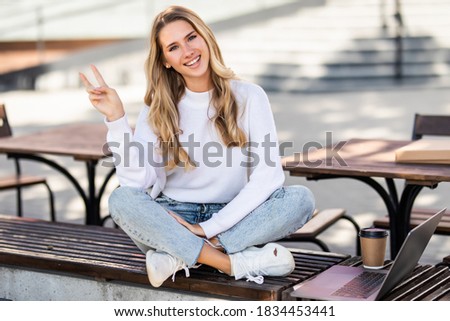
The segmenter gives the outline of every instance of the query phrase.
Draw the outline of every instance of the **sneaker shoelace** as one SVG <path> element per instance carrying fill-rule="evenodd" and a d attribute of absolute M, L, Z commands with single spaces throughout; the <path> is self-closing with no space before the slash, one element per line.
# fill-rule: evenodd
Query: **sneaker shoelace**
<path fill-rule="evenodd" d="M 264 277 L 262 275 L 254 276 L 253 276 L 249 274 L 247 274 L 246 277 L 247 277 L 246 281 L 248 282 L 252 281 L 258 284 L 263 284 L 264 282 Z"/>
<path fill-rule="evenodd" d="M 245 259 L 238 259 L 236 263 L 240 265 L 240 269 L 238 270 L 244 270 L 245 272 L 246 281 L 249 282 L 251 281 L 256 283 L 259 284 L 263 284 L 264 282 L 264 277 L 261 275 L 253 275 L 252 276 L 250 267 L 245 263 Z M 236 253 L 235 255 L 244 256 L 240 253 Z"/>
<path fill-rule="evenodd" d="M 175 276 L 178 271 L 182 269 L 184 269 L 186 277 L 190 277 L 189 267 L 188 269 L 187 265 L 182 265 L 178 267 L 180 267 L 180 269 L 174 271 L 173 275 L 172 276 L 172 281 L 175 282 Z"/>
<path fill-rule="evenodd" d="M 190 277 L 190 272 L 188 267 L 184 262 L 180 261 L 175 258 L 171 256 L 172 259 L 175 260 L 176 266 L 176 268 L 172 276 L 172 281 L 175 282 L 175 277 L 176 273 L 182 269 L 185 271 L 185 275 L 186 277 Z M 192 268 L 197 268 L 201 266 L 201 264 L 198 264 L 191 267 Z"/>

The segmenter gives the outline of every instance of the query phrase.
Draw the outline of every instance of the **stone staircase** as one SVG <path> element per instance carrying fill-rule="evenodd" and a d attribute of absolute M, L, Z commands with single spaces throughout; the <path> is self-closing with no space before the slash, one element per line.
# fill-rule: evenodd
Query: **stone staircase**
<path fill-rule="evenodd" d="M 450 1 L 402 1 L 405 27 L 405 35 L 402 41 L 403 52 L 400 71 L 403 78 L 398 80 L 396 62 L 396 32 L 393 6 L 386 7 L 385 26 L 381 14 L 380 1 L 361 0 L 355 1 L 335 0 L 315 7 L 301 8 L 285 16 L 273 18 L 238 31 L 228 32 L 219 35 L 221 46 L 228 64 L 242 77 L 261 84 L 266 90 L 289 92 L 305 92 L 380 89 L 403 86 L 439 86 L 448 85 L 450 48 L 449 43 L 450 37 L 444 33 L 449 25 Z"/>
<path fill-rule="evenodd" d="M 264 8 L 210 23 L 216 34 L 226 62 L 241 78 L 256 82 L 269 91 L 292 92 L 319 92 L 397 88 L 401 87 L 448 86 L 450 54 L 450 37 L 446 32 L 450 24 L 450 0 L 401 0 L 404 26 L 403 51 L 401 69 L 396 64 L 396 24 L 393 1 L 387 0 L 299 0 L 295 1 L 285 1 L 276 6 Z M 35 81 L 22 81 L 17 83 L 42 89 L 79 86 L 78 71 L 91 63 L 99 64 L 113 84 L 128 85 L 140 84 L 145 81 L 142 68 L 146 53 L 146 41 L 138 39 L 98 49 L 90 49 L 37 69 L 18 73 L 25 78 L 31 73 Z M 11 82 L 11 76 L 0 75 L 0 89 L 6 86 L 5 81 Z M 402 78 L 397 77 L 400 71 Z"/>

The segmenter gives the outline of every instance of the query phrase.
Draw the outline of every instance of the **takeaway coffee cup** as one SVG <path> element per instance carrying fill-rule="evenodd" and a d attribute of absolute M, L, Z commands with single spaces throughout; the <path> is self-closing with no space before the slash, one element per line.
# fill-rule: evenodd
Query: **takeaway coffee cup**
<path fill-rule="evenodd" d="M 362 228 L 359 233 L 361 248 L 363 264 L 364 267 L 370 269 L 380 269 L 384 266 L 384 262 L 386 249 L 386 245 L 388 233 L 386 230 L 374 228 Z"/>

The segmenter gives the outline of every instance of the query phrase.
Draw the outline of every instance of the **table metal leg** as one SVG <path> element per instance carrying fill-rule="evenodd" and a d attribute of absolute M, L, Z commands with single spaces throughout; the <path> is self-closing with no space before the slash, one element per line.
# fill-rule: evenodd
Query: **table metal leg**
<path fill-rule="evenodd" d="M 90 205 L 87 209 L 86 224 L 89 225 L 103 225 L 103 219 L 101 218 L 100 207 L 101 200 L 104 193 L 107 185 L 109 181 L 115 173 L 115 167 L 110 171 L 105 178 L 97 194 L 97 190 L 95 181 L 96 173 L 96 167 L 98 163 L 97 161 L 87 161 L 86 164 L 88 180 L 88 198 L 90 201 Z"/>
<path fill-rule="evenodd" d="M 400 200 L 398 209 L 399 215 L 397 215 L 397 222 L 398 228 L 396 232 L 398 239 L 403 242 L 406 238 L 410 230 L 410 223 L 411 211 L 415 200 L 418 195 L 424 186 L 420 185 L 406 185 L 404 189 Z"/>
<path fill-rule="evenodd" d="M 97 161 L 91 161 L 86 162 L 87 175 L 88 179 L 88 199 L 89 205 L 86 209 L 87 213 L 86 218 L 86 225 L 100 225 L 101 220 L 100 215 L 100 210 L 99 199 L 97 198 L 95 181 Z"/>
<path fill-rule="evenodd" d="M 363 182 L 374 188 L 376 192 L 380 195 L 384 202 L 387 210 L 390 221 L 390 249 L 391 259 L 395 258 L 401 245 L 403 241 L 397 235 L 399 227 L 399 223 L 398 218 L 399 214 L 398 209 L 398 202 L 396 202 L 398 199 L 396 190 L 393 182 L 389 182 L 386 180 L 388 187 L 387 191 L 383 186 L 373 179 L 369 177 L 349 177 Z M 390 194 L 394 192 L 394 194 Z"/>
<path fill-rule="evenodd" d="M 88 206 L 89 202 L 87 198 L 86 194 L 81 186 L 73 176 L 64 168 L 55 162 L 51 160 L 38 155 L 24 154 L 8 154 L 8 157 L 12 157 L 16 158 L 25 159 L 41 162 L 60 172 L 62 174 L 71 182 L 81 197 L 86 207 Z"/>
<path fill-rule="evenodd" d="M 388 178 L 386 179 L 387 189 L 370 177 L 337 176 L 333 175 L 319 175 L 309 179 L 315 180 L 337 178 L 346 178 L 355 179 L 365 183 L 372 187 L 380 196 L 384 202 L 390 219 L 390 247 L 391 259 L 395 258 L 406 237 L 409 230 L 410 213 L 415 199 L 423 187 L 419 185 L 406 185 L 401 195 L 400 202 L 398 199 L 398 195 L 393 180 Z"/>
<path fill-rule="evenodd" d="M 380 195 L 384 202 L 388 212 L 390 223 L 390 243 L 391 259 L 394 259 L 397 255 L 410 230 L 410 221 L 411 211 L 416 198 L 424 187 L 434 188 L 439 184 L 431 182 L 426 185 L 420 185 L 408 183 L 405 186 L 401 194 L 400 200 L 399 201 L 396 188 L 393 179 L 389 178 L 385 179 L 387 185 L 387 189 L 370 177 L 337 176 L 333 175 L 319 175 L 307 179 L 311 180 L 315 180 L 337 178 L 346 178 L 355 179 L 363 182 L 374 188 L 376 192 Z"/>
<path fill-rule="evenodd" d="M 392 204 L 396 207 L 396 211 L 398 210 L 397 205 L 398 207 L 399 201 L 398 194 L 396 186 L 394 180 L 391 178 L 385 178 L 385 180 L 389 194 L 392 200 Z"/>
<path fill-rule="evenodd" d="M 99 161 L 91 160 L 86 161 L 88 184 L 87 194 L 85 191 L 71 173 L 66 169 L 54 161 L 38 155 L 32 154 L 8 154 L 8 157 L 13 157 L 19 159 L 26 159 L 41 162 L 58 171 L 70 181 L 78 193 L 81 197 L 86 209 L 86 214 L 85 221 L 87 225 L 100 225 L 102 221 L 100 215 L 100 202 L 106 188 L 108 182 L 115 172 L 114 169 L 109 172 L 104 181 L 99 191 L 98 195 L 96 195 L 96 187 L 95 183 L 96 167 Z"/>
<path fill-rule="evenodd" d="M 109 181 L 113 176 L 116 172 L 115 168 L 113 168 L 107 175 L 104 180 L 101 187 L 100 188 L 98 193 L 98 197 L 101 201 L 101 199 L 106 189 L 106 187 Z"/>

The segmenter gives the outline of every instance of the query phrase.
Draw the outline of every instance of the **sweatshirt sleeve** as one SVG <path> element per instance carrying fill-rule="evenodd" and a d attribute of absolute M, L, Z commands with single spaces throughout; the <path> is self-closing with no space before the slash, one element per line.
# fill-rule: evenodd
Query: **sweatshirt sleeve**
<path fill-rule="evenodd" d="M 280 159 L 278 141 L 275 124 L 268 97 L 261 87 L 253 85 L 247 99 L 247 105 L 250 146 L 249 160 L 251 172 L 248 182 L 232 201 L 229 202 L 223 209 L 216 213 L 208 220 L 199 224 L 201 225 L 208 239 L 227 230 L 243 219 L 247 215 L 269 198 L 274 191 L 283 185 L 285 178 Z"/>
<path fill-rule="evenodd" d="M 137 188 L 146 189 L 153 185 L 156 180 L 155 166 L 159 166 L 155 157 L 155 151 L 156 137 L 147 123 L 148 107 L 144 107 L 139 116 L 134 133 L 130 126 L 126 115 L 119 119 L 111 122 L 104 120 L 108 128 L 107 139 L 108 145 L 113 157 L 113 161 L 116 168 L 116 173 L 121 186 L 128 186 Z"/>

